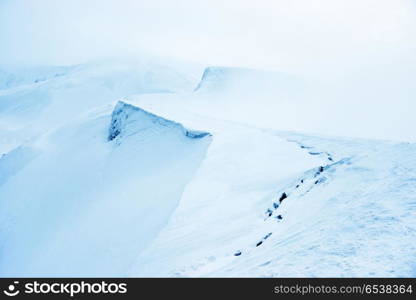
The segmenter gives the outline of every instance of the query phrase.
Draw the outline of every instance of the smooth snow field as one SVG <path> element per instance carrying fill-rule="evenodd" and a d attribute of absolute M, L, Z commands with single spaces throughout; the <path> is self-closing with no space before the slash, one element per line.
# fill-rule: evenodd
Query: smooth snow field
<path fill-rule="evenodd" d="M 104 61 L 67 67 L 50 67 L 0 70 L 0 277 L 70 277 L 74 276 L 149 277 L 415 277 L 416 271 L 416 144 L 409 140 L 382 140 L 345 134 L 347 127 L 339 131 L 340 136 L 318 131 L 322 124 L 337 128 L 337 118 L 346 120 L 341 109 L 334 109 L 333 115 L 316 114 L 327 102 L 308 102 L 308 95 L 312 88 L 307 80 L 291 75 L 267 70 L 221 67 L 182 66 L 144 62 Z"/>

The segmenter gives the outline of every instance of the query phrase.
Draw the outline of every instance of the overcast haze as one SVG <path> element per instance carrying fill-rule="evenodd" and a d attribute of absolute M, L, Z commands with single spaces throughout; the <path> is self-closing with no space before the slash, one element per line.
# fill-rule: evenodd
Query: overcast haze
<path fill-rule="evenodd" d="M 345 121 L 348 125 L 357 113 L 362 115 L 358 120 L 369 128 L 375 127 L 364 136 L 383 137 L 385 132 L 387 138 L 396 137 L 406 139 L 413 138 L 414 118 L 411 112 L 416 110 L 414 102 L 416 94 L 414 80 L 416 73 L 416 4 L 411 0 L 234 0 L 215 0 L 207 1 L 185 0 L 166 1 L 160 0 L 147 1 L 121 0 L 0 0 L 0 64 L 49 64 L 61 65 L 74 64 L 109 57 L 139 57 L 153 55 L 195 62 L 207 65 L 240 66 L 273 69 L 305 76 L 315 80 L 316 88 L 309 100 L 323 99 L 328 102 L 327 108 L 345 111 Z M 367 122 L 365 113 L 373 109 L 373 120 Z M 359 125 L 351 134 L 358 135 L 361 130 Z"/>

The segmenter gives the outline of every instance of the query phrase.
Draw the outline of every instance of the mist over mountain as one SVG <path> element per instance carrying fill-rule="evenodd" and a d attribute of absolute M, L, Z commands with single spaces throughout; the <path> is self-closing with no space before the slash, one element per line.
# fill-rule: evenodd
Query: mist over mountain
<path fill-rule="evenodd" d="M 410 1 L 275 1 L 262 0 L 255 5 L 249 1 L 154 1 L 147 3 L 136 1 L 34 1 L 7 0 L 0 3 L 0 202 L 0 277 L 350 277 L 414 277 L 416 273 L 416 154 L 415 117 L 415 5 Z"/>

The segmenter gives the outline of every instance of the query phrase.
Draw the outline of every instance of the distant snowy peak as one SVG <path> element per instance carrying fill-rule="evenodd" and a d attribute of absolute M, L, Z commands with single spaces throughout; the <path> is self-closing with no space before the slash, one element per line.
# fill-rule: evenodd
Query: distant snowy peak
<path fill-rule="evenodd" d="M 227 68 L 219 67 L 206 67 L 204 71 L 201 79 L 198 85 L 195 89 L 195 91 L 203 90 L 208 88 L 213 87 L 221 82 L 223 82 L 226 77 L 226 72 Z"/>
<path fill-rule="evenodd" d="M 48 80 L 61 77 L 67 75 L 80 68 L 80 66 L 52 66 L 48 67 L 43 67 L 20 68 L 11 70 L 5 69 L 0 69 L 0 90 L 5 89 L 17 87 L 24 85 L 33 84 L 47 81 Z"/>
<path fill-rule="evenodd" d="M 110 141 L 121 138 L 123 136 L 127 136 L 135 134 L 139 132 L 146 133 L 155 134 L 162 131 L 169 131 L 180 134 L 191 139 L 199 139 L 207 136 L 211 136 L 211 134 L 207 132 L 187 129 L 181 124 L 161 117 L 146 111 L 138 107 L 119 100 L 113 111 L 109 130 L 108 139 Z"/>
<path fill-rule="evenodd" d="M 274 71 L 254 69 L 245 68 L 229 67 L 212 66 L 206 68 L 203 73 L 201 80 L 194 91 L 197 92 L 230 92 L 245 93 L 252 91 L 257 93 L 262 92 L 274 93 L 284 91 L 295 90 L 303 87 L 303 80 L 294 76 L 280 72 Z"/>
<path fill-rule="evenodd" d="M 104 60 L 69 66 L 43 66 L 21 67 L 0 66 L 0 90 L 6 90 L 12 88 L 22 87 L 45 82 L 54 79 L 62 79 L 57 86 L 66 87 L 70 82 L 78 84 L 88 81 L 93 82 L 100 82 L 111 89 L 119 89 L 129 91 L 126 95 L 130 93 L 147 92 L 167 92 L 171 93 L 192 90 L 198 80 L 194 71 L 179 71 L 169 66 L 146 60 L 140 61 Z"/>

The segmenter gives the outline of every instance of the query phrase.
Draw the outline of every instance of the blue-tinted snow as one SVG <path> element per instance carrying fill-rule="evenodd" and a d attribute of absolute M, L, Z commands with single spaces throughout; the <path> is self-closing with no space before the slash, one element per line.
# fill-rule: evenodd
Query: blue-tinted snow
<path fill-rule="evenodd" d="M 416 217 L 416 147 L 414 143 L 329 137 L 278 130 L 291 128 L 304 116 L 310 123 L 318 119 L 316 115 L 308 116 L 310 105 L 321 107 L 315 103 L 305 105 L 303 82 L 292 76 L 272 72 L 218 67 L 207 68 L 196 91 L 194 78 L 169 68 L 154 65 L 102 63 L 78 66 L 63 74 L 41 70 L 16 75 L 16 79 L 2 82 L 0 96 L 0 276 L 9 276 L 349 276 L 414 276 L 416 268 Z"/>

